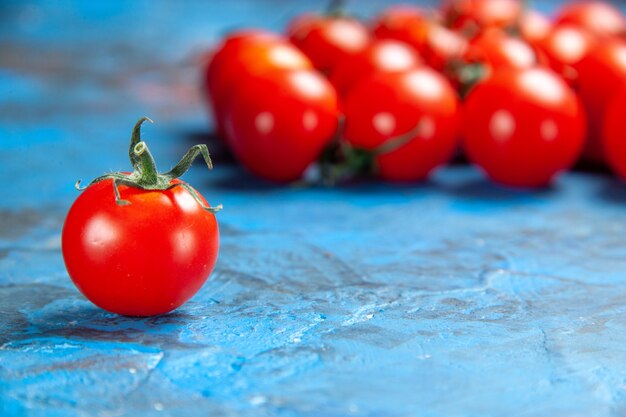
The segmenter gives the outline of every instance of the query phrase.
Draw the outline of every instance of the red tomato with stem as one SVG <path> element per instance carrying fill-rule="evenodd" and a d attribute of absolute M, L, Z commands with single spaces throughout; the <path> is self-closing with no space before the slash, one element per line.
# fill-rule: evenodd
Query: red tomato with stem
<path fill-rule="evenodd" d="M 605 114 L 612 97 L 626 82 L 626 41 L 616 38 L 598 43 L 577 65 L 579 94 L 583 102 L 588 116 L 589 126 L 586 147 L 583 155 L 589 162 L 600 163 L 605 162 L 602 140 L 602 132 Z"/>
<path fill-rule="evenodd" d="M 265 179 L 280 182 L 294 181 L 300 178 L 309 165 L 316 161 L 320 154 L 336 133 L 339 115 L 337 94 L 331 84 L 321 74 L 311 70 L 296 70 L 272 76 L 249 77 L 242 81 L 239 87 L 233 94 L 230 108 L 227 114 L 227 133 L 230 138 L 235 155 L 248 170 Z"/>
<path fill-rule="evenodd" d="M 626 119 L 623 112 L 626 108 L 626 85 L 625 83 L 613 97 L 608 104 L 604 120 L 602 134 L 603 132 L 603 146 L 607 161 L 613 170 L 622 180 L 626 181 Z"/>
<path fill-rule="evenodd" d="M 347 17 L 329 15 L 329 16 L 310 14 L 301 16 L 290 23 L 287 33 L 291 42 L 295 45 L 312 61 L 315 68 L 325 73 L 329 73 L 339 61 L 346 57 L 358 54 L 366 48 L 370 41 L 369 30 L 362 23 L 355 19 Z"/>
<path fill-rule="evenodd" d="M 456 148 L 460 125 L 460 111 L 459 102 L 454 90 L 443 76 L 428 67 L 420 67 L 400 73 L 385 73 L 377 74 L 357 85 L 347 96 L 344 106 L 345 122 L 344 139 L 349 145 L 362 150 L 375 152 L 395 138 L 414 132 L 409 138 L 394 149 L 375 155 L 375 167 L 380 178 L 392 181 L 413 181 L 426 179 L 433 170 L 448 161 L 452 156 Z"/>
<path fill-rule="evenodd" d="M 598 36 L 608 37 L 626 34 L 626 20 L 621 12 L 611 4 L 601 1 L 579 1 L 577 2 L 570 2 L 564 6 L 558 14 L 555 23 L 557 25 L 565 23 L 572 24 L 581 27 Z"/>
<path fill-rule="evenodd" d="M 501 184 L 519 187 L 541 187 L 549 184 L 557 173 L 570 167 L 576 160 L 582 148 L 585 132 L 585 117 L 584 110 L 576 95 L 558 75 L 549 70 L 541 68 L 519 69 L 509 68 L 497 71 L 489 78 L 475 86 L 466 99 L 465 108 L 465 149 L 470 159 L 484 170 L 491 179 Z"/>
<path fill-rule="evenodd" d="M 403 42 L 392 40 L 375 40 L 369 47 L 360 53 L 352 57 L 345 58 L 338 63 L 330 74 L 330 81 L 335 87 L 342 98 L 350 90 L 360 81 L 376 73 L 384 73 L 403 72 L 421 65 L 421 60 L 415 50 Z"/>
<path fill-rule="evenodd" d="M 158 174 L 147 145 L 139 139 L 139 127 L 143 118 L 135 128 L 130 150 L 131 161 L 135 169 L 134 173 L 115 173 L 99 177 L 90 184 L 73 204 L 66 218 L 62 234 L 62 251 L 69 275 L 80 291 L 96 305 L 111 312 L 132 316 L 149 316 L 167 313 L 180 306 L 195 294 L 207 279 L 215 264 L 219 245 L 218 227 L 214 214 L 219 208 L 211 208 L 199 193 L 176 177 L 182 175 L 197 155 L 202 153 L 210 167 L 210 161 L 205 145 L 195 145 L 175 168 L 165 174 Z"/>
<path fill-rule="evenodd" d="M 571 84 L 576 86 L 579 73 L 578 68 L 580 61 L 589 53 L 596 43 L 595 37 L 579 26 L 575 26 L 570 24 L 563 24 L 554 27 L 550 32 L 547 37 L 535 43 L 535 46 L 543 53 L 547 60 L 548 65 L 556 72 L 560 74 Z"/>
<path fill-rule="evenodd" d="M 312 63 L 296 48 L 289 44 L 287 40 L 276 34 L 255 30 L 249 30 L 234 33 L 226 38 L 209 63 L 205 72 L 205 84 L 212 106 L 215 121 L 219 135 L 224 135 L 224 117 L 232 92 L 241 80 L 248 75 L 261 75 L 269 72 L 299 69 L 312 69 Z"/>

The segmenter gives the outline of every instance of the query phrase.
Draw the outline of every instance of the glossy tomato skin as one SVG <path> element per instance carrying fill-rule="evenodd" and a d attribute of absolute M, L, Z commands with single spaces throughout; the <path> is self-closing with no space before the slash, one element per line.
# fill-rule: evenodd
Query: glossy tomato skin
<path fill-rule="evenodd" d="M 250 77 L 242 82 L 238 89 L 234 92 L 227 118 L 227 133 L 231 141 L 235 155 L 248 170 L 261 177 L 275 182 L 287 182 L 299 179 L 308 166 L 316 160 L 324 148 L 332 139 L 336 133 L 339 115 L 337 94 L 331 84 L 321 74 L 311 70 L 299 70 L 286 72 L 273 77 Z"/>
<path fill-rule="evenodd" d="M 206 281 L 216 262 L 219 244 L 218 226 L 214 215 L 202 209 L 187 190 L 179 186 L 165 191 L 151 191 L 120 185 L 121 198 L 129 201 L 131 205 L 119 206 L 115 202 L 112 180 L 104 180 L 88 187 L 73 204 L 67 216 L 62 232 L 62 247 L 65 263 L 71 279 L 82 293 L 97 306 L 114 313 L 132 316 L 151 316 L 167 313 L 177 308 L 194 295 Z"/>
<path fill-rule="evenodd" d="M 626 181 L 626 119 L 623 112 L 626 108 L 626 84 L 619 89 L 619 91 L 613 97 L 608 105 L 603 124 L 603 146 L 606 152 L 606 158 L 613 171 L 624 181 Z"/>
<path fill-rule="evenodd" d="M 560 74 L 573 86 L 577 86 L 579 73 L 579 65 L 581 61 L 592 49 L 596 43 L 596 38 L 584 29 L 578 26 L 567 24 L 563 24 L 554 27 L 545 38 L 536 42 L 535 45 L 545 56 L 548 64 L 554 71 Z"/>
<path fill-rule="evenodd" d="M 450 28 L 463 31 L 471 35 L 479 32 L 487 28 L 497 28 L 504 29 L 515 27 L 522 13 L 522 8 L 520 0 L 444 0 L 442 7 L 443 15 Z"/>
<path fill-rule="evenodd" d="M 587 113 L 589 126 L 586 146 L 584 152 L 584 158 L 589 161 L 600 164 L 606 162 L 602 145 L 602 137 L 603 122 L 608 104 L 622 85 L 626 84 L 626 41 L 617 38 L 600 42 L 577 64 L 578 76 L 577 80 L 579 92 Z"/>
<path fill-rule="evenodd" d="M 455 92 L 446 79 L 434 70 L 424 66 L 401 73 L 382 73 L 365 80 L 355 87 L 347 96 L 344 107 L 346 121 L 344 135 L 345 141 L 354 147 L 371 151 L 376 149 L 391 139 L 407 133 L 420 126 L 414 137 L 407 143 L 391 151 L 375 157 L 380 178 L 390 181 L 418 181 L 426 179 L 433 170 L 449 160 L 456 149 L 460 126 L 460 104 Z"/>
<path fill-rule="evenodd" d="M 451 61 L 461 58 L 467 47 L 467 40 L 459 34 L 442 26 L 437 18 L 418 8 L 407 6 L 396 6 L 384 11 L 374 25 L 374 34 L 379 39 L 392 39 L 407 43 L 417 51 L 426 64 L 439 71 L 443 71 Z"/>
<path fill-rule="evenodd" d="M 568 168 L 575 162 L 581 151 L 586 127 L 584 110 L 576 95 L 558 75 L 549 70 L 540 68 L 520 69 L 509 68 L 497 71 L 491 77 L 475 86 L 466 99 L 465 108 L 465 149 L 470 159 L 484 170 L 491 179 L 504 185 L 520 187 L 541 187 L 549 184 L 557 173 Z"/>
<path fill-rule="evenodd" d="M 513 37 L 498 29 L 484 30 L 482 33 L 471 41 L 467 50 L 464 55 L 463 60 L 467 63 L 480 63 L 486 66 L 490 70 L 497 70 L 501 68 L 529 68 L 536 65 L 538 61 L 535 53 L 531 46 L 519 38 Z"/>
<path fill-rule="evenodd" d="M 533 44 L 542 40 L 549 35 L 552 28 L 552 23 L 546 16 L 535 10 L 530 9 L 525 11 L 524 11 L 520 19 L 519 28 L 521 37 L 527 42 Z"/>
<path fill-rule="evenodd" d="M 377 73 L 390 73 L 407 71 L 420 65 L 421 61 L 415 50 L 408 45 L 402 42 L 388 39 L 388 40 L 374 40 L 369 47 L 360 53 L 354 56 L 345 58 L 338 63 L 329 76 L 330 81 L 335 87 L 341 97 L 345 96 L 352 88 L 362 80 Z"/>
<path fill-rule="evenodd" d="M 370 41 L 369 29 L 357 20 L 346 17 L 326 16 L 307 14 L 299 17 L 290 23 L 287 31 L 290 41 L 300 49 L 312 62 L 315 68 L 328 74 L 341 59 L 357 54 L 365 49 Z"/>
<path fill-rule="evenodd" d="M 224 136 L 224 117 L 232 92 L 240 81 L 248 75 L 259 75 L 275 71 L 312 68 L 312 63 L 296 48 L 289 44 L 286 39 L 273 33 L 257 30 L 250 30 L 233 33 L 226 38 L 213 56 L 205 70 L 204 77 L 204 82 L 210 101 L 218 133 Z"/>
<path fill-rule="evenodd" d="M 560 25 L 565 23 L 581 27 L 598 36 L 605 37 L 616 36 L 626 34 L 626 20 L 621 12 L 609 3 L 601 1 L 576 1 L 567 3 L 558 14 L 554 24 Z"/>

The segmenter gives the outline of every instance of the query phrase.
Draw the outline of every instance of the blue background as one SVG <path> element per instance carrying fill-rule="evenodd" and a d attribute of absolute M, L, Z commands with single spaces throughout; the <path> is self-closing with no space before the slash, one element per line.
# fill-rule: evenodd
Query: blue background
<path fill-rule="evenodd" d="M 618 416 L 626 414 L 626 188 L 607 174 L 574 172 L 564 175 L 550 189 L 534 192 L 511 191 L 489 184 L 478 170 L 462 165 L 442 169 L 428 183 L 405 186 L 365 182 L 328 189 L 313 187 L 276 187 L 256 180 L 232 163 L 209 134 L 211 126 L 197 88 L 201 56 L 229 29 L 254 25 L 279 30 L 296 14 L 315 5 L 311 2 L 250 1 L 0 2 L 0 174 L 3 197 L 0 201 L 0 415 L 5 416 L 381 416 Z M 157 122 L 144 128 L 144 136 L 163 170 L 174 164 L 191 144 L 208 142 L 215 156 L 216 170 L 208 172 L 198 163 L 185 177 L 212 203 L 226 206 L 218 216 L 222 239 L 219 261 L 209 281 L 191 301 L 168 316 L 140 319 L 122 317 L 99 310 L 80 295 L 67 276 L 59 249 L 63 218 L 77 194 L 72 185 L 79 178 L 88 180 L 110 170 L 128 170 L 126 149 L 132 125 L 143 114 Z M 349 3 L 350 9 L 366 19 L 390 2 L 368 0 Z M 540 3 L 541 10 L 552 11 L 555 3 Z"/>

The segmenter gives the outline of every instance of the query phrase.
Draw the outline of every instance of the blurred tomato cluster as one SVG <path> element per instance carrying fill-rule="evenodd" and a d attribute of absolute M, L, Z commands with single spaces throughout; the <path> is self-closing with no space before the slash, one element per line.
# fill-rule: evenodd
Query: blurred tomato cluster
<path fill-rule="evenodd" d="M 245 168 L 263 178 L 280 182 L 296 181 L 317 161 L 325 178 L 336 179 L 367 174 L 389 181 L 421 181 L 460 152 L 483 170 L 494 182 L 516 187 L 541 187 L 549 184 L 557 174 L 582 159 L 597 164 L 607 164 L 620 176 L 626 179 L 626 17 L 611 4 L 594 1 L 567 3 L 551 19 L 517 0 L 444 0 L 438 9 L 430 10 L 411 5 L 395 5 L 381 12 L 374 20 L 366 23 L 346 14 L 335 1 L 326 13 L 313 13 L 296 16 L 281 35 L 251 28 L 228 35 L 215 51 L 204 69 L 204 86 L 219 134 Z"/>

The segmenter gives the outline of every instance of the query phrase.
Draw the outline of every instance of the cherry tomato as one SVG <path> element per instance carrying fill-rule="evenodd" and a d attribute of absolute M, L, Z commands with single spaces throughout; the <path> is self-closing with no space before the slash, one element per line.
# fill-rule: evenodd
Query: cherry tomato
<path fill-rule="evenodd" d="M 550 32 L 547 37 L 535 43 L 535 46 L 543 53 L 547 60 L 549 66 L 556 72 L 560 74 L 569 82 L 573 85 L 577 85 L 578 71 L 578 66 L 580 62 L 591 50 L 595 44 L 595 38 L 585 30 L 580 27 L 569 24 L 563 24 L 554 27 Z"/>
<path fill-rule="evenodd" d="M 626 82 L 626 42 L 620 39 L 611 39 L 599 43 L 577 64 L 579 93 L 588 115 L 589 127 L 584 157 L 590 162 L 601 163 L 605 161 L 601 138 L 602 126 L 608 104 L 613 96 Z"/>
<path fill-rule="evenodd" d="M 517 68 L 528 68 L 537 64 L 537 57 L 531 46 L 526 43 L 521 39 L 513 37 L 498 29 L 484 30 L 482 33 L 471 41 L 467 50 L 464 55 L 463 60 L 467 63 L 479 63 L 484 65 L 490 70 L 495 70 L 506 67 Z"/>
<path fill-rule="evenodd" d="M 374 26 L 374 33 L 378 39 L 392 39 L 404 42 L 415 48 L 427 64 L 439 71 L 443 71 L 450 61 L 462 56 L 467 46 L 467 40 L 460 35 L 440 25 L 436 16 L 430 15 L 425 11 L 416 7 L 404 6 L 395 6 L 383 12 Z"/>
<path fill-rule="evenodd" d="M 369 45 L 370 37 L 368 29 L 356 19 L 345 17 L 308 14 L 299 17 L 290 23 L 287 33 L 292 43 L 298 47 L 312 61 L 315 68 L 325 73 L 330 72 L 337 63 L 345 57 L 357 54 L 365 49 Z"/>
<path fill-rule="evenodd" d="M 357 55 L 343 59 L 336 65 L 329 78 L 331 82 L 336 88 L 340 96 L 343 96 L 361 80 L 370 76 L 375 73 L 388 72 L 402 72 L 418 66 L 422 62 L 413 48 L 402 42 L 391 40 L 375 40 L 369 47 Z"/>
<path fill-rule="evenodd" d="M 354 147 L 369 151 L 375 151 L 396 138 L 414 131 L 411 137 L 401 143 L 399 147 L 378 154 L 375 159 L 379 175 L 382 179 L 394 181 L 413 181 L 426 179 L 433 169 L 448 161 L 456 148 L 460 124 L 459 102 L 454 90 L 443 76 L 428 67 L 421 67 L 400 73 L 385 73 L 377 74 L 359 83 L 346 97 L 344 108 L 346 120 L 344 138 L 347 143 Z"/>
<path fill-rule="evenodd" d="M 552 27 L 550 20 L 544 15 L 535 10 L 530 9 L 524 11 L 521 16 L 519 23 L 519 28 L 520 34 L 523 39 L 531 44 L 533 44 L 542 40 L 549 34 Z"/>
<path fill-rule="evenodd" d="M 471 36 L 486 28 L 492 27 L 504 29 L 515 27 L 517 24 L 522 12 L 521 2 L 517 0 L 444 0 L 442 8 L 445 20 L 451 28 L 463 31 Z"/>
<path fill-rule="evenodd" d="M 252 172 L 266 179 L 279 182 L 293 181 L 300 178 L 308 166 L 316 160 L 324 148 L 332 139 L 337 129 L 338 119 L 338 101 L 336 92 L 332 86 L 323 76 L 312 70 L 296 70 L 274 77 L 249 77 L 241 82 L 240 86 L 233 94 L 230 109 L 227 115 L 227 129 L 236 157 Z"/>
<path fill-rule="evenodd" d="M 465 149 L 471 160 L 482 168 L 492 180 L 506 185 L 524 187 L 538 187 L 547 185 L 559 171 L 566 169 L 575 162 L 581 150 L 585 133 L 585 118 L 584 111 L 576 95 L 558 75 L 549 70 L 540 68 L 521 69 L 507 68 L 495 72 L 491 77 L 475 86 L 467 98 L 465 108 Z"/>
<path fill-rule="evenodd" d="M 598 36 L 607 37 L 618 35 L 622 35 L 626 33 L 626 21 L 620 11 L 610 4 L 602 1 L 580 1 L 566 4 L 556 18 L 555 24 L 569 23 L 583 28 Z"/>
<path fill-rule="evenodd" d="M 235 33 L 226 38 L 213 57 L 205 71 L 205 85 L 209 95 L 217 128 L 219 134 L 224 135 L 224 116 L 233 90 L 243 77 L 251 74 L 257 75 L 275 71 L 312 68 L 312 64 L 300 51 L 289 44 L 286 39 L 272 33 L 255 30 L 250 30 Z"/>
<path fill-rule="evenodd" d="M 147 173 L 155 174 L 143 161 L 151 158 L 144 142 L 136 141 L 131 147 L 131 158 L 135 155 L 140 161 L 135 163 L 134 174 L 116 173 L 101 177 L 88 186 L 73 204 L 66 218 L 62 234 L 62 249 L 66 267 L 71 278 L 80 291 L 97 306 L 114 313 L 133 316 L 149 316 L 167 313 L 181 305 L 195 294 L 207 279 L 215 264 L 218 252 L 219 240 L 218 226 L 213 211 L 203 197 L 188 185 L 175 178 L 178 174 L 158 174 L 155 178 Z M 183 161 L 179 165 L 188 167 L 191 161 Z M 159 187 L 155 189 L 147 189 L 143 186 Z M 202 145 L 197 145 L 195 149 L 201 150 Z M 120 195 L 116 199 L 116 188 Z"/>
<path fill-rule="evenodd" d="M 626 109 L 626 85 L 621 87 L 608 104 L 604 120 L 603 129 L 603 145 L 606 152 L 606 158 L 613 170 L 621 179 L 626 181 L 626 120 L 624 117 L 624 109 Z"/>

